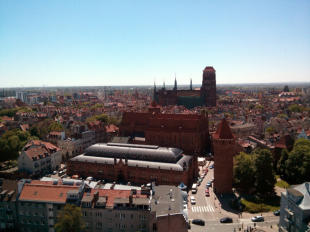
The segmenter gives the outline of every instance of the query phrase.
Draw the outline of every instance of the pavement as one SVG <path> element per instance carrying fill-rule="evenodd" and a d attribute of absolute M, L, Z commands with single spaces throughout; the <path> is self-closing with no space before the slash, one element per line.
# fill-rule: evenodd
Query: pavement
<path fill-rule="evenodd" d="M 244 231 L 252 229 L 255 228 L 257 232 L 259 231 L 272 232 L 278 231 L 277 225 L 279 221 L 279 216 L 274 216 L 272 212 L 260 214 L 265 218 L 265 222 L 259 222 L 253 223 L 250 218 L 258 214 L 243 213 L 241 214 L 235 210 L 231 209 L 229 203 L 232 198 L 232 196 L 227 195 L 223 196 L 214 194 L 213 190 L 213 186 L 209 188 L 210 196 L 208 197 L 205 196 L 205 187 L 208 181 L 214 178 L 214 169 L 210 169 L 208 167 L 214 162 L 209 160 L 204 167 L 200 167 L 200 175 L 207 168 L 209 169 L 208 172 L 198 189 L 197 194 L 192 194 L 191 190 L 188 197 L 194 196 L 196 200 L 196 204 L 192 206 L 189 200 L 188 205 L 188 214 L 189 220 L 197 219 L 201 219 L 205 221 L 205 226 L 201 226 L 193 224 L 191 226 L 190 232 L 201 232 L 212 231 L 221 232 Z M 233 219 L 233 223 L 224 224 L 220 223 L 220 219 L 224 217 L 230 217 Z"/>

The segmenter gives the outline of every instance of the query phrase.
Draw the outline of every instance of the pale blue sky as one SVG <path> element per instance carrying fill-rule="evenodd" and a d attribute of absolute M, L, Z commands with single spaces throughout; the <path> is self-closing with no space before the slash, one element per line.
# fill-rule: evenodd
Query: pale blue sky
<path fill-rule="evenodd" d="M 7 0 L 0 0 L 0 87 L 43 86 L 112 85 L 153 85 L 154 79 L 159 86 L 164 81 L 168 84 L 173 84 L 175 72 L 179 83 L 188 84 L 191 77 L 195 85 L 201 83 L 203 67 L 213 65 L 217 71 L 217 83 L 241 83 L 295 81 L 310 81 L 310 0 L 273 0 L 245 1 L 233 0 L 225 1 L 205 0 L 184 1 L 180 0 L 170 1 L 140 1 L 130 0 L 126 1 L 60 0 L 38 1 L 30 0 L 21 1 Z"/>

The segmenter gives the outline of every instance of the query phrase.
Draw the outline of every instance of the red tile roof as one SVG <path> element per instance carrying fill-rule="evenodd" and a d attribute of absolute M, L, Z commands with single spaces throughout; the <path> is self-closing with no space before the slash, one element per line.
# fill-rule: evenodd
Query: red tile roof
<path fill-rule="evenodd" d="M 38 140 L 33 140 L 29 142 L 28 142 L 23 149 L 23 150 L 29 158 L 34 159 L 39 159 L 52 154 L 60 150 L 59 148 L 52 144 L 47 142 L 45 142 Z"/>
<path fill-rule="evenodd" d="M 111 125 L 105 126 L 106 130 L 107 133 L 111 133 L 115 132 L 119 130 L 119 128 L 113 124 L 109 124 Z"/>
<path fill-rule="evenodd" d="M 62 186 L 54 185 L 30 184 L 25 184 L 20 195 L 19 200 L 30 201 L 43 201 L 50 202 L 65 203 L 66 201 L 67 196 L 67 192 L 71 190 L 78 190 L 79 186 L 66 186 L 60 185 Z"/>
<path fill-rule="evenodd" d="M 223 118 L 217 129 L 216 133 L 212 136 L 216 139 L 233 139 L 234 137 L 228 124 L 225 118 Z"/>

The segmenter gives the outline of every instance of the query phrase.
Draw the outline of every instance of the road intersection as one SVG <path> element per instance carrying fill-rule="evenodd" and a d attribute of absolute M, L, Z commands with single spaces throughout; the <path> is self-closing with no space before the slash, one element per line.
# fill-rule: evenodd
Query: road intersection
<path fill-rule="evenodd" d="M 209 189 L 210 196 L 205 196 L 205 190 L 207 182 L 214 178 L 214 169 L 208 169 L 208 173 L 204 178 L 199 187 L 198 185 L 198 191 L 194 195 L 190 190 L 189 197 L 194 196 L 196 200 L 196 204 L 192 205 L 189 201 L 188 206 L 188 216 L 190 220 L 197 219 L 201 219 L 206 222 L 205 226 L 202 226 L 191 224 L 191 229 L 188 231 L 197 232 L 202 232 L 211 231 L 222 232 L 243 231 L 248 228 L 261 227 L 265 227 L 270 229 L 272 227 L 271 231 L 276 231 L 277 225 L 280 218 L 271 214 L 273 213 L 266 213 L 263 215 L 266 221 L 262 222 L 254 223 L 251 220 L 252 214 L 244 213 L 241 215 L 229 208 L 229 206 L 222 207 L 221 202 L 223 202 L 222 199 L 218 199 L 217 195 L 214 194 L 212 186 Z M 224 217 L 230 217 L 233 219 L 233 223 L 224 224 L 220 223 L 220 219 Z M 200 167 L 200 174 L 202 174 L 206 168 L 210 167 L 213 162 L 207 162 L 207 165 L 203 167 Z"/>

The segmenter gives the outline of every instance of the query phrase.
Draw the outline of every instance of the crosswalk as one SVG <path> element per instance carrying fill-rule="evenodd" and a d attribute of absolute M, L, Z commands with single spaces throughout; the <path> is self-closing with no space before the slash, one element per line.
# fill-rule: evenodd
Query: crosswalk
<path fill-rule="evenodd" d="M 210 205 L 206 205 L 204 206 L 192 206 L 191 209 L 193 213 L 198 213 L 211 212 L 215 212 L 214 208 L 212 208 L 214 207 Z"/>

